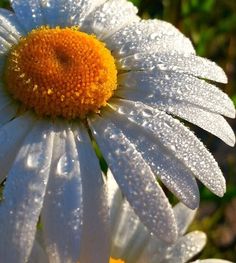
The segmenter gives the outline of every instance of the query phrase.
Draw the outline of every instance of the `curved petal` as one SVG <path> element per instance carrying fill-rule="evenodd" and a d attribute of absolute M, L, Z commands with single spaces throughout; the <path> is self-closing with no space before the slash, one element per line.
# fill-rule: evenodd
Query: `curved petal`
<path fill-rule="evenodd" d="M 53 149 L 53 154 L 48 184 L 41 216 L 43 228 L 43 238 L 44 236 L 47 251 L 50 262 L 59 263 L 73 263 L 78 261 L 79 257 L 79 249 L 81 240 L 82 212 L 82 198 L 81 179 L 79 175 L 80 171 L 80 166 L 78 160 L 78 156 L 72 132 L 62 125 L 55 123 L 54 122 L 55 135 Z"/>
<path fill-rule="evenodd" d="M 191 263 L 233 263 L 233 262 L 225 260 L 219 259 L 207 259 L 203 260 L 198 260 Z"/>
<path fill-rule="evenodd" d="M 5 124 L 9 122 L 9 121 L 15 117 L 18 109 L 18 106 L 15 104 L 11 102 L 10 103 L 4 106 L 0 111 L 0 127 Z"/>
<path fill-rule="evenodd" d="M 22 0 L 10 0 L 11 5 L 14 10 L 15 14 L 22 26 L 26 31 L 26 32 L 30 31 L 34 28 L 36 28 L 44 24 L 42 11 L 42 7 L 40 1 L 41 0 L 26 0 L 28 1 Z"/>
<path fill-rule="evenodd" d="M 7 174 L 10 169 L 15 158 L 19 151 L 21 146 L 23 143 L 24 139 L 30 130 L 33 126 L 35 122 L 35 120 L 31 115 L 27 114 L 13 120 L 2 127 L 0 129 L 0 143 L 1 147 L 0 156 L 0 183 L 4 180 Z"/>
<path fill-rule="evenodd" d="M 172 101 L 173 103 L 168 102 L 166 105 L 159 105 L 159 109 L 166 111 L 168 113 L 173 114 L 189 122 L 194 124 L 216 136 L 230 146 L 235 146 L 235 136 L 234 132 L 230 126 L 224 118 L 220 115 L 192 105 L 185 103 L 179 103 L 175 101 Z"/>
<path fill-rule="evenodd" d="M 0 36 L 0 55 L 1 57 L 6 54 L 11 47 L 12 46 L 4 37 Z M 5 59 L 5 57 L 2 58 Z M 1 66 L 2 68 L 2 65 Z"/>
<path fill-rule="evenodd" d="M 50 0 L 40 0 L 43 8 L 43 13 L 46 23 L 50 25 L 51 26 L 70 26 L 77 25 L 81 26 L 85 17 L 97 7 L 107 0 Z"/>
<path fill-rule="evenodd" d="M 122 204 L 120 212 L 117 219 L 117 223 L 114 230 L 112 237 L 112 248 L 111 253 L 112 257 L 117 258 L 121 258 L 125 260 L 125 262 L 136 262 L 149 239 L 149 234 L 145 227 L 141 224 L 139 219 L 134 212 L 126 200 Z M 112 224 L 115 222 L 111 222 Z"/>
<path fill-rule="evenodd" d="M 1 222 L 0 227 L 0 235 L 4 242 L 0 242 L 0 258 L 5 263 L 10 263 L 14 262 L 25 263 L 29 257 L 34 241 L 37 223 L 42 206 L 49 174 L 50 163 L 52 154 L 53 134 L 49 123 L 41 121 L 34 128 L 24 141 L 24 142 L 9 173 L 5 186 L 3 196 L 3 200 L 0 206 L 0 218 Z"/>
<path fill-rule="evenodd" d="M 123 201 L 124 199 L 118 185 L 117 184 L 110 170 L 108 169 L 106 177 L 107 193 L 108 200 L 108 204 L 110 215 L 110 220 L 111 224 L 110 231 L 112 235 L 115 231 L 115 227 L 117 223 L 118 224 L 120 220 L 119 219 L 120 212 L 122 208 Z"/>
<path fill-rule="evenodd" d="M 152 134 L 156 136 L 159 141 L 167 148 L 192 171 L 193 174 L 215 194 L 221 196 L 225 193 L 225 180 L 217 163 L 211 154 L 194 134 L 180 122 L 162 111 L 157 110 L 137 102 L 131 102 L 123 100 L 113 100 L 113 104 L 119 113 L 125 115 L 130 121 L 135 123 L 144 128 Z"/>
<path fill-rule="evenodd" d="M 131 72 L 123 74 L 119 76 L 119 83 L 123 88 L 117 94 L 123 97 L 141 99 L 146 103 L 155 105 L 169 103 L 169 105 L 174 104 L 175 101 L 182 103 L 186 103 L 194 105 L 212 112 L 214 112 L 233 118 L 235 117 L 235 108 L 233 103 L 229 97 L 217 87 L 197 78 L 189 75 L 176 72 L 166 71 L 151 71 L 137 72 L 131 71 Z"/>
<path fill-rule="evenodd" d="M 168 241 L 171 242 L 176 239 L 176 225 L 171 207 L 162 189 L 157 182 L 149 166 L 145 162 L 139 152 L 135 149 L 135 145 L 131 143 L 119 129 L 113 124 L 104 119 L 95 116 L 95 118 L 90 120 L 90 127 L 92 130 L 98 144 L 121 190 L 133 208 L 135 212 L 150 231 Z"/>
<path fill-rule="evenodd" d="M 9 104 L 11 104 L 12 100 L 4 91 L 2 85 L 0 87 L 0 111 Z"/>
<path fill-rule="evenodd" d="M 195 51 L 189 39 L 184 36 L 179 30 L 169 23 L 163 21 L 157 20 L 142 20 L 139 22 L 135 22 L 123 28 L 112 35 L 106 39 L 106 43 L 116 57 L 124 57 L 138 53 L 157 52 L 174 52 L 186 54 L 195 54 Z"/>
<path fill-rule="evenodd" d="M 8 10 L 0 8 L 0 25 L 1 23 L 0 30 L 0 36 L 2 37 L 11 44 L 16 44 L 21 36 L 25 34 L 25 32 L 21 26 L 20 26 L 19 22 L 14 13 Z"/>
<path fill-rule="evenodd" d="M 178 233 L 180 237 L 181 236 L 184 235 L 187 229 L 192 222 L 196 213 L 197 210 L 193 210 L 188 208 L 181 203 L 178 203 L 174 208 L 174 214 L 175 216 L 178 229 Z"/>
<path fill-rule="evenodd" d="M 108 196 L 110 203 L 110 223 L 112 230 L 112 241 L 111 256 L 115 258 L 121 258 L 128 262 L 136 262 L 145 246 L 149 237 L 148 231 L 146 229 L 143 224 L 142 224 L 125 198 L 123 198 L 120 190 L 110 170 L 108 170 L 106 183 L 107 181 Z"/>
<path fill-rule="evenodd" d="M 74 127 L 74 132 L 80 165 L 82 185 L 83 205 L 83 220 L 80 255 L 79 263 L 88 263 L 99 262 L 103 263 L 109 262 L 110 252 L 110 240 L 109 217 L 106 190 L 98 160 L 92 147 L 89 137 L 85 129 L 82 125 L 79 127 Z"/>
<path fill-rule="evenodd" d="M 140 19 L 136 15 L 138 11 L 136 7 L 132 3 L 125 0 L 111 0 L 106 2 L 89 15 L 83 24 L 82 29 L 86 32 L 90 33 L 94 33 L 97 37 L 103 39 L 107 37 L 120 29 L 126 25 Z"/>
<path fill-rule="evenodd" d="M 145 104 L 179 117 L 190 122 L 211 133 L 223 141 L 230 146 L 234 146 L 235 142 L 235 137 L 234 133 L 232 129 L 227 122 L 222 116 L 217 113 L 210 111 L 188 101 L 194 100 L 196 104 L 200 97 L 196 97 L 186 96 L 186 101 L 180 100 L 173 98 L 164 97 L 156 94 L 161 92 L 152 91 L 148 92 L 148 89 L 138 90 L 138 85 L 136 89 L 123 89 L 116 91 L 116 96 L 134 101 L 134 102 L 139 101 Z M 221 103 L 216 103 L 213 101 L 215 106 L 213 106 L 215 110 L 223 110 L 225 114 L 230 115 L 232 118 L 234 114 L 234 107 L 231 101 L 227 106 L 228 108 L 226 113 L 225 109 Z M 207 98 L 204 105 L 203 98 L 201 103 L 205 106 L 203 107 L 209 106 L 213 102 L 208 103 Z M 230 105 L 230 111 L 228 111 Z M 167 94 L 170 92 L 169 90 Z"/>
<path fill-rule="evenodd" d="M 161 261 L 164 263 L 172 263 L 174 262 L 183 263 L 187 262 L 196 255 L 202 250 L 206 243 L 206 237 L 205 233 L 199 231 L 195 231 L 190 233 L 179 239 L 176 243 L 170 250 L 165 260 Z"/>
<path fill-rule="evenodd" d="M 34 243 L 31 253 L 31 254 L 28 261 L 26 262 L 29 263 L 49 263 L 46 253 L 37 240 L 35 240 Z"/>
<path fill-rule="evenodd" d="M 110 112 L 106 111 L 101 116 L 108 121 L 115 124 L 119 128 L 135 147 L 138 152 L 142 155 L 142 157 L 152 170 L 159 179 L 167 186 L 169 190 L 173 192 L 180 200 L 193 209 L 199 206 L 199 195 L 198 186 L 194 177 L 191 171 L 177 158 L 175 156 L 173 152 L 163 146 L 162 142 L 159 141 L 155 135 L 150 135 L 150 133 L 146 132 L 146 129 L 141 126 L 129 121 L 124 114 L 120 114 L 114 111 Z"/>
<path fill-rule="evenodd" d="M 144 53 L 138 54 L 121 59 L 118 61 L 122 69 L 133 70 L 142 70 L 163 71 L 163 72 L 167 71 L 167 76 L 169 71 L 191 74 L 191 75 L 223 83 L 227 83 L 227 77 L 222 68 L 221 68 L 213 62 L 205 58 L 200 57 L 192 54 L 183 54 L 163 53 L 159 52 L 153 53 L 148 54 Z"/>

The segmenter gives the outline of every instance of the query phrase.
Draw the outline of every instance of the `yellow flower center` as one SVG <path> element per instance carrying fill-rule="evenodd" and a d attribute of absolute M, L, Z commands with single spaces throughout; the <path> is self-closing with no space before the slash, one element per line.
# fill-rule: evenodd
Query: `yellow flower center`
<path fill-rule="evenodd" d="M 61 116 L 68 119 L 83 118 L 88 114 L 92 112 L 98 112 L 101 107 L 106 105 L 107 102 L 112 95 L 117 86 L 117 72 L 114 58 L 104 44 L 91 35 L 78 31 L 78 28 L 54 28 L 42 27 L 32 31 L 27 36 L 22 38 L 17 45 L 13 46 L 8 57 L 5 70 L 5 83 L 8 90 L 14 98 L 22 102 L 26 109 L 33 109 L 39 116 L 50 116 L 52 117 Z"/>
<path fill-rule="evenodd" d="M 110 259 L 109 263 L 125 263 L 125 262 L 119 259 L 115 259 L 111 258 Z"/>

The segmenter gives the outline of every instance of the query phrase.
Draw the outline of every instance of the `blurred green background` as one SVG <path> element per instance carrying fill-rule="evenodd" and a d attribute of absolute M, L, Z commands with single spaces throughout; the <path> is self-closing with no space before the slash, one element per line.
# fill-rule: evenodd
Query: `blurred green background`
<path fill-rule="evenodd" d="M 214 61 L 224 68 L 229 79 L 229 84 L 220 86 L 233 100 L 236 105 L 236 0 L 131 0 L 139 9 L 139 14 L 143 19 L 155 18 L 162 19 L 170 22 L 180 29 L 185 35 L 191 39 L 196 49 L 198 55 L 206 57 Z M 212 152 L 223 171 L 227 182 L 227 192 L 224 198 L 218 198 L 212 194 L 204 187 L 200 186 L 201 192 L 201 205 L 195 221 L 191 228 L 205 231 L 208 236 L 208 243 L 200 257 L 203 258 L 216 257 L 230 260 L 236 262 L 236 149 L 228 147 L 222 142 L 216 138 L 195 127 L 191 127 Z M 0 7 L 9 8 L 9 2 L 6 0 L 0 0 Z M 235 131 L 236 131 L 236 124 L 235 120 L 228 120 Z"/>

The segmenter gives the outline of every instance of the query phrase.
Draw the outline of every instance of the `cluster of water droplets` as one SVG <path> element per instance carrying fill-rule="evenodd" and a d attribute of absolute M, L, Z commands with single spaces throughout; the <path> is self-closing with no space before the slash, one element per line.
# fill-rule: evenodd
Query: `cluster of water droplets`
<path fill-rule="evenodd" d="M 150 231 L 160 235 L 167 240 L 171 240 L 175 235 L 175 225 L 168 202 L 165 196 L 157 182 L 150 168 L 136 149 L 135 146 L 123 133 L 112 121 L 105 117 L 99 120 L 95 118 L 90 127 L 97 132 L 98 136 L 94 135 L 100 148 L 122 191 L 144 224 L 148 227 Z"/>
<path fill-rule="evenodd" d="M 126 57 L 137 53 L 158 52 L 168 52 L 172 50 L 176 52 L 181 53 L 195 54 L 194 49 L 190 41 L 173 26 L 166 22 L 158 20 L 142 20 L 139 22 L 134 22 L 119 30 L 106 40 L 108 46 L 114 53 L 118 57 Z"/>
<path fill-rule="evenodd" d="M 82 30 L 88 33 L 94 33 L 99 38 L 103 39 L 108 37 L 128 23 L 139 20 L 139 19 L 136 15 L 138 11 L 136 7 L 131 3 L 125 0 L 112 0 L 106 2 L 100 6 L 86 18 L 82 26 Z"/>
<path fill-rule="evenodd" d="M 139 103 L 125 102 L 124 103 L 120 102 L 117 107 L 122 109 L 129 121 L 134 122 L 143 127 L 157 138 L 161 142 L 163 146 L 170 150 L 181 162 L 185 164 L 188 169 L 212 191 L 218 195 L 222 196 L 225 190 L 225 180 L 216 162 L 213 157 L 204 146 L 191 131 L 177 120 L 168 115 L 164 112 L 148 108 L 154 112 L 148 118 L 146 112 L 144 116 L 143 113 L 144 109 L 149 107 Z M 128 113 L 132 112 L 132 114 Z"/>

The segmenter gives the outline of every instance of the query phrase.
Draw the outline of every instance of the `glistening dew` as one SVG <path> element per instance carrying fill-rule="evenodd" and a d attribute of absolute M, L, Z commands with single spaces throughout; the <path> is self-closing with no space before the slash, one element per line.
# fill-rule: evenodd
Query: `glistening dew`
<path fill-rule="evenodd" d="M 211 61 L 197 56 L 190 41 L 169 23 L 157 20 L 141 20 L 137 15 L 137 9 L 127 0 L 11 0 L 13 12 L 0 8 L 0 54 L 1 58 L 0 105 L 0 181 L 6 180 L 0 210 L 0 237 L 0 259 L 6 263 L 18 262 L 23 263 L 28 261 L 34 242 L 38 222 L 42 229 L 42 239 L 50 262 L 67 263 L 75 262 L 88 263 L 105 263 L 110 261 L 110 239 L 107 177 L 103 176 L 93 145 L 97 147 L 112 171 L 122 193 L 148 231 L 170 243 L 177 239 L 177 228 L 173 210 L 160 185 L 159 180 L 186 205 L 191 208 L 197 208 L 199 201 L 199 191 L 195 177 L 217 195 L 222 196 L 225 191 L 225 180 L 215 160 L 196 136 L 180 122 L 179 118 L 189 121 L 212 133 L 230 145 L 234 145 L 235 138 L 232 130 L 222 116 L 235 117 L 235 108 L 227 95 L 217 88 L 212 81 L 226 83 L 227 79 L 223 70 Z"/>

